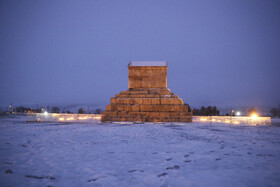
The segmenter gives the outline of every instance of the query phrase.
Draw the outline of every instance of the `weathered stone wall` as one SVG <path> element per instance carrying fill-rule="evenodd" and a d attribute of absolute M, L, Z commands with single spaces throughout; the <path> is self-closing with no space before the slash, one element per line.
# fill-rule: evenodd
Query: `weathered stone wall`
<path fill-rule="evenodd" d="M 129 72 L 129 78 L 128 76 L 129 83 L 128 88 L 167 88 L 167 66 L 128 66 Z"/>

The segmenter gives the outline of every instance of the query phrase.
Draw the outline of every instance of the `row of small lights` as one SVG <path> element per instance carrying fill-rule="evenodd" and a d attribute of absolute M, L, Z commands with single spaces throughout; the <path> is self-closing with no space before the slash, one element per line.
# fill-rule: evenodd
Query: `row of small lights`
<path fill-rule="evenodd" d="M 211 119 L 211 121 L 215 122 L 218 121 L 216 122 L 221 122 L 221 120 Z M 202 118 L 199 120 L 203 121 L 207 121 L 207 119 L 206 118 Z M 230 120 L 226 120 L 225 122 L 230 122 Z"/>
<path fill-rule="evenodd" d="M 250 116 L 252 120 L 257 120 L 258 116 L 258 115 L 254 113 L 255 114 L 253 114 Z M 225 120 L 225 123 L 231 123 L 231 122 L 235 124 L 239 124 L 241 122 L 235 121 L 232 122 L 231 120 Z M 209 121 L 216 122 L 216 121 L 219 122 L 223 122 L 220 120 L 212 119 Z M 207 121 L 207 119 L 205 118 L 200 118 L 201 121 Z"/>
<path fill-rule="evenodd" d="M 94 118 L 92 119 L 98 119 L 102 118 L 99 116 L 95 116 L 97 117 L 78 117 L 78 120 L 83 120 L 90 119 Z M 67 121 L 75 120 L 76 119 L 72 117 L 68 118 L 65 118 L 61 117 L 57 119 L 60 121 L 68 120 Z"/>
<path fill-rule="evenodd" d="M 220 120 L 213 119 L 209 121 L 216 122 L 216 121 L 219 122 L 223 122 Z M 200 118 L 201 121 L 206 121 L 208 120 L 204 118 Z M 225 123 L 231 123 L 231 121 L 230 120 L 226 120 Z M 235 124 L 239 124 L 239 122 L 237 121 L 232 122 Z"/>
<path fill-rule="evenodd" d="M 99 119 L 102 117 L 98 116 L 92 117 L 88 117 L 84 116 L 86 117 L 78 117 L 78 120 L 82 120 L 94 118 L 95 119 Z M 75 120 L 76 119 L 72 117 L 68 118 L 65 118 L 61 117 L 57 119 L 60 121 L 68 120 L 67 121 Z M 258 114 L 252 114 L 251 117 L 253 120 L 256 120 L 258 116 L 256 115 Z M 207 119 L 205 118 L 200 118 L 201 121 L 207 121 Z M 230 120 L 226 120 L 225 123 L 231 123 L 231 121 Z M 234 124 L 239 124 L 239 122 L 237 121 L 233 121 Z M 236 115 L 240 116 L 240 112 L 238 112 L 240 111 L 236 112 Z M 56 116 L 60 114 L 53 113 L 55 114 L 52 114 L 52 116 Z M 216 122 L 216 119 L 212 119 L 209 121 Z M 46 111 L 45 110 L 44 115 L 48 115 L 48 112 Z M 221 120 L 217 120 L 217 122 L 221 122 Z"/>
<path fill-rule="evenodd" d="M 90 117 L 84 116 L 86 117 L 78 117 L 78 121 L 79 120 L 93 119 L 91 118 L 95 119 L 100 119 L 101 117 L 100 116 Z M 65 118 L 63 117 L 59 117 L 58 120 L 61 121 L 67 120 L 68 121 L 75 120 L 75 118 L 73 117 Z M 49 114 L 46 110 L 44 113 L 45 117 L 46 116 Z M 57 116 L 61 114 L 53 113 L 52 116 Z"/>

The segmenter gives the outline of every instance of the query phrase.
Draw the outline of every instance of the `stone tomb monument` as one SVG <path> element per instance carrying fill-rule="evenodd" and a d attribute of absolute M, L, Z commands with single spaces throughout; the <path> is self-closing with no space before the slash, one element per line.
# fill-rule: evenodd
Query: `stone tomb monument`
<path fill-rule="evenodd" d="M 192 116 L 191 112 L 188 112 L 188 106 L 183 104 L 183 100 L 177 97 L 179 95 L 174 95 L 167 87 L 167 62 L 130 62 L 128 65 L 129 76 L 128 77 L 128 90 L 115 95 L 115 97 L 111 98 L 111 103 L 106 106 L 106 111 L 102 112 L 101 122 L 122 121 L 147 122 L 192 122 Z"/>

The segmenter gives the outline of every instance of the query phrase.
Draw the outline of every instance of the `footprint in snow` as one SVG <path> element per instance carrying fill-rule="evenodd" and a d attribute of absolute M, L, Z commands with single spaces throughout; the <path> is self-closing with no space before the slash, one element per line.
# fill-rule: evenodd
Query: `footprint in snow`
<path fill-rule="evenodd" d="M 221 160 L 221 158 L 217 158 L 215 159 L 216 161 Z"/>
<path fill-rule="evenodd" d="M 169 167 L 165 168 L 168 170 L 172 169 L 176 169 L 176 170 L 180 168 L 178 165 L 174 165 L 173 167 Z"/>
<path fill-rule="evenodd" d="M 262 157 L 271 156 L 273 155 L 269 154 L 256 154 L 256 156 Z"/>
<path fill-rule="evenodd" d="M 103 178 L 107 177 L 105 176 L 101 177 L 99 177 L 92 179 L 90 179 L 86 182 L 94 182 L 102 178 Z"/>
<path fill-rule="evenodd" d="M 41 179 L 49 179 L 53 180 L 56 178 L 52 176 L 42 176 L 30 175 L 26 175 L 24 176 L 28 178 Z"/>
<path fill-rule="evenodd" d="M 14 164 L 11 162 L 5 162 L 4 164 L 10 165 Z"/>
<path fill-rule="evenodd" d="M 157 176 L 159 177 L 163 177 L 169 173 L 162 173 Z"/>
<path fill-rule="evenodd" d="M 131 173 L 134 172 L 138 171 L 141 172 L 145 172 L 142 170 L 129 170 L 127 171 Z"/>
<path fill-rule="evenodd" d="M 186 158 L 193 154 L 194 154 L 194 152 L 190 152 L 189 154 L 184 155 L 184 158 Z"/>
<path fill-rule="evenodd" d="M 164 161 L 169 161 L 173 159 L 171 158 L 169 158 Z"/>
<path fill-rule="evenodd" d="M 7 169 L 5 172 L 5 174 L 13 174 L 13 171 L 11 169 Z"/>

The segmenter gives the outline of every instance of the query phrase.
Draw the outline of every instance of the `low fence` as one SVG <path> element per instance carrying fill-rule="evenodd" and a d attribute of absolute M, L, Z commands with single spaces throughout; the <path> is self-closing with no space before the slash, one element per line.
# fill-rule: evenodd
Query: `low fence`
<path fill-rule="evenodd" d="M 27 122 L 89 122 L 100 123 L 101 121 L 101 114 L 74 114 L 56 113 L 32 113 L 27 115 Z"/>
<path fill-rule="evenodd" d="M 259 117 L 255 116 L 251 117 L 247 116 L 193 116 L 192 120 L 194 121 L 192 122 L 197 122 L 202 123 L 206 122 L 210 123 L 214 122 L 218 123 L 237 124 L 241 124 L 260 125 L 271 125 L 271 118 L 269 117 Z"/>
<path fill-rule="evenodd" d="M 46 113 L 32 113 L 27 115 L 27 121 L 30 122 L 79 122 L 79 123 L 83 122 L 87 123 L 91 122 L 96 123 L 101 123 L 101 114 L 74 114 Z M 191 121 L 198 123 L 216 123 L 237 124 L 241 124 L 260 125 L 270 125 L 271 123 L 271 118 L 269 117 L 258 117 L 238 116 L 193 116 Z"/>

